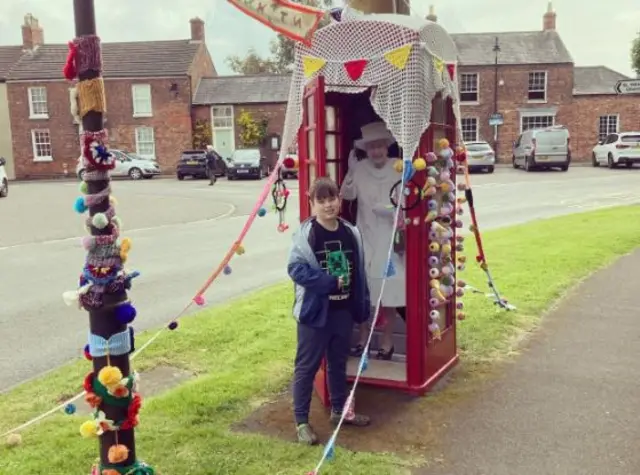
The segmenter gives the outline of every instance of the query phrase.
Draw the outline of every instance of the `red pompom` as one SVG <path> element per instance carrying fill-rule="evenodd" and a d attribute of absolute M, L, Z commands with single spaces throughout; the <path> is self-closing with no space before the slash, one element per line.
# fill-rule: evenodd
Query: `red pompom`
<path fill-rule="evenodd" d="M 464 163 L 467 159 L 466 152 L 461 152 L 456 155 L 456 160 L 461 163 Z"/>
<path fill-rule="evenodd" d="M 93 358 L 90 353 L 90 349 L 88 344 L 86 345 L 85 346 L 83 351 L 84 355 L 84 356 L 87 360 L 92 361 Z"/>
<path fill-rule="evenodd" d="M 294 169 L 296 164 L 295 165 L 295 161 L 293 157 L 288 157 L 284 159 L 283 163 L 284 167 L 290 169 Z"/>

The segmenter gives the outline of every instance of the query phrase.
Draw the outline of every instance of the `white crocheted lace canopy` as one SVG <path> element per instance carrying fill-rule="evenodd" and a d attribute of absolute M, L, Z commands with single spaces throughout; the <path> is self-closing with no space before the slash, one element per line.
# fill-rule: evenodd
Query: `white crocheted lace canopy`
<path fill-rule="evenodd" d="M 371 102 L 376 113 L 383 119 L 403 150 L 404 160 L 410 159 L 416 151 L 422 134 L 430 125 L 432 101 L 439 92 L 443 98 L 452 97 L 456 121 L 459 125 L 459 111 L 457 77 L 457 50 L 449 34 L 438 24 L 413 16 L 389 14 L 373 14 L 367 15 L 345 8 L 340 22 L 335 22 L 316 31 L 310 48 L 299 43 L 296 48 L 296 58 L 291 84 L 282 141 L 282 151 L 286 150 L 297 141 L 297 133 L 302 122 L 302 103 L 305 85 L 319 74 L 325 77 L 325 90 L 346 93 L 360 93 L 372 87 Z M 344 65 L 350 62 L 360 63 L 361 75 L 354 80 Z"/>

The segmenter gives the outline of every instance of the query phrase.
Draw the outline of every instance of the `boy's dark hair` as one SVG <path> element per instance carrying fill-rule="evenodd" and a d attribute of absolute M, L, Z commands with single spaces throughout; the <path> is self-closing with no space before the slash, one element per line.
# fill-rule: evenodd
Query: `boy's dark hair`
<path fill-rule="evenodd" d="M 309 193 L 309 197 L 311 201 L 328 199 L 335 198 L 339 196 L 339 189 L 335 181 L 328 177 L 318 177 L 314 182 L 310 188 Z"/>

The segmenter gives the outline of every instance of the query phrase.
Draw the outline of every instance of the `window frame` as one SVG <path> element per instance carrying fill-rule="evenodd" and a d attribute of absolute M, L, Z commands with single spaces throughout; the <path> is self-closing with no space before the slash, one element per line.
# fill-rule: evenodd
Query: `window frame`
<path fill-rule="evenodd" d="M 53 162 L 53 154 L 52 139 L 50 129 L 31 129 L 31 138 L 33 158 L 33 162 Z M 42 145 L 47 146 L 47 144 L 43 142 L 37 143 L 36 138 L 37 134 L 44 134 L 45 132 L 48 139 L 49 155 L 38 155 L 38 144 Z"/>
<path fill-rule="evenodd" d="M 545 70 L 537 70 L 535 71 L 530 71 L 528 74 L 527 92 L 527 96 L 528 102 L 539 103 L 546 103 L 548 99 L 548 72 Z M 535 75 L 540 75 L 544 75 L 544 82 L 542 90 L 536 89 L 532 89 L 532 78 L 535 78 Z M 536 97 L 532 97 L 532 93 L 540 93 L 541 91 L 543 94 L 543 98 Z"/>
<path fill-rule="evenodd" d="M 555 121 L 556 117 L 554 114 L 543 114 L 537 115 L 529 114 L 527 115 L 521 115 L 520 120 L 520 132 L 521 134 L 528 130 L 550 127 L 555 125 Z M 542 118 L 542 117 L 546 118 L 549 117 L 552 119 L 550 125 L 544 125 L 540 127 L 531 127 L 526 129 L 523 127 L 525 119 L 529 119 Z"/>
<path fill-rule="evenodd" d="M 479 118 L 475 116 L 471 117 L 465 117 L 461 118 L 461 130 L 462 134 L 463 142 L 475 142 L 479 141 L 480 133 L 479 134 L 480 123 Z M 475 123 L 475 138 L 472 139 L 474 140 L 467 140 L 464 135 L 465 129 L 463 125 L 464 121 L 474 121 Z"/>
<path fill-rule="evenodd" d="M 480 100 L 479 94 L 480 90 L 479 83 L 479 73 L 475 72 L 461 72 L 460 75 L 459 86 L 460 102 L 463 104 L 479 104 Z M 463 84 L 465 84 L 463 78 L 466 76 L 475 76 L 475 90 L 463 91 Z M 463 94 L 475 94 L 475 99 L 468 99 L 470 100 L 463 99 Z"/>
<path fill-rule="evenodd" d="M 606 114 L 598 116 L 598 142 L 602 141 L 604 142 L 609 135 L 619 133 L 620 127 L 620 118 L 619 114 Z M 615 119 L 615 127 L 613 130 L 609 128 L 610 124 L 610 119 L 614 117 Z M 605 133 L 602 132 L 602 118 L 606 119 Z"/>
<path fill-rule="evenodd" d="M 144 83 L 131 84 L 131 89 L 133 112 L 133 118 L 140 118 L 153 117 L 153 106 L 151 85 Z M 145 91 L 142 93 L 145 97 L 141 97 L 141 91 Z"/>
<path fill-rule="evenodd" d="M 136 154 L 141 157 L 149 159 L 156 160 L 156 152 L 157 154 L 156 146 L 156 142 L 155 131 L 153 127 L 149 126 L 140 126 L 136 127 L 134 132 L 135 134 Z M 153 154 L 141 153 L 140 147 L 141 144 L 147 145 L 149 144 L 153 144 Z M 144 130 L 151 130 L 151 140 L 149 141 L 140 139 L 140 132 Z"/>
<path fill-rule="evenodd" d="M 27 93 L 28 93 L 29 115 L 29 119 L 49 119 L 48 101 L 47 92 L 47 88 L 44 86 L 32 86 L 34 87 L 29 87 Z M 36 103 L 39 104 L 44 104 L 45 112 L 35 113 L 34 107 Z M 35 91 L 43 91 L 43 100 L 35 101 L 33 96 Z"/>

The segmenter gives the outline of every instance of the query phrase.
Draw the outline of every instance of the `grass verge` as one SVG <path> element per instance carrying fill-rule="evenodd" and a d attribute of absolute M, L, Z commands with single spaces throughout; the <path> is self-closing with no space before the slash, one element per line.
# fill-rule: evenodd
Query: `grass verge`
<path fill-rule="evenodd" d="M 170 364 L 193 371 L 199 376 L 183 385 L 146 401 L 137 438 L 140 458 L 151 463 L 164 475 L 245 474 L 300 474 L 312 469 L 320 454 L 320 449 L 311 450 L 281 441 L 256 435 L 232 433 L 229 425 L 250 413 L 257 404 L 281 390 L 290 378 L 294 345 L 294 325 L 290 316 L 291 287 L 287 282 L 243 299 L 210 309 L 182 321 L 179 330 L 163 336 L 134 363 L 139 372 L 161 364 Z M 485 245 L 491 269 L 501 292 L 519 308 L 517 312 L 501 312 L 486 298 L 476 295 L 465 296 L 467 318 L 458 328 L 463 367 L 480 367 L 514 352 L 520 335 L 535 328 L 547 308 L 580 279 L 640 245 L 640 235 L 637 231 L 640 207 L 632 206 L 568 216 L 484 233 Z M 97 452 L 95 444 L 81 439 L 77 428 L 85 417 L 56 415 L 25 431 L 23 444 L 16 448 L 0 447 L 0 474 L 55 474 L 86 473 Z M 50 408 L 62 399 L 79 391 L 82 379 L 90 367 L 85 361 L 76 361 L 0 397 L 0 433 Z M 405 463 L 394 455 L 340 451 L 336 461 L 326 466 L 326 474 L 386 474 L 403 473 Z M 477 287 L 483 288 L 484 273 L 476 266 L 470 263 L 462 278 Z M 476 249 L 468 237 L 466 256 L 472 261 Z M 139 347 L 149 336 L 141 334 L 136 340 Z"/>

